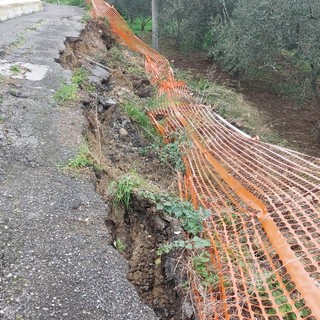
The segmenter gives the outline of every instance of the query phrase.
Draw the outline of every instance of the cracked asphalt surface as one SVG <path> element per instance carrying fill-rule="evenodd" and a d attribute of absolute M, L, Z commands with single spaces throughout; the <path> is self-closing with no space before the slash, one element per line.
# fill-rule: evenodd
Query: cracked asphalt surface
<path fill-rule="evenodd" d="M 68 79 L 70 73 L 55 62 L 67 36 L 78 36 L 83 25 L 79 22 L 83 13 L 82 9 L 48 4 L 43 12 L 24 16 L 19 18 L 0 23 L 0 59 L 10 62 L 25 62 L 48 66 L 49 70 L 43 80 L 39 81 L 0 78 L 0 287 L 0 319 L 42 319 L 104 319 L 149 320 L 156 319 L 155 313 L 141 302 L 134 288 L 126 279 L 127 263 L 110 244 L 111 238 L 104 221 L 108 213 L 108 208 L 95 192 L 93 184 L 87 180 L 74 178 L 63 173 L 59 166 L 75 155 L 81 143 L 84 120 L 80 108 L 68 107 L 57 107 L 53 100 L 54 91 L 58 88 L 63 78 Z"/>

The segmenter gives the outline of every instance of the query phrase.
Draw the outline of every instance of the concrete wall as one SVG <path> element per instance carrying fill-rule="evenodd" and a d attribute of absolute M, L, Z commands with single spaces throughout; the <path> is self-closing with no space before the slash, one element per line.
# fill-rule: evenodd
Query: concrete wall
<path fill-rule="evenodd" d="M 24 14 L 28 14 L 34 12 L 40 11 L 43 9 L 43 5 L 41 1 L 39 0 L 0 0 L 0 21 L 5 21 L 5 20 L 14 18 L 20 16 Z"/>

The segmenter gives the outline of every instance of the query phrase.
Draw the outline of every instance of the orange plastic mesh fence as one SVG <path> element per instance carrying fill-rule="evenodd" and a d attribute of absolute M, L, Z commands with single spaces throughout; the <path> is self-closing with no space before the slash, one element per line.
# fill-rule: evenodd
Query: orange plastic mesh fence
<path fill-rule="evenodd" d="M 207 106 L 197 103 L 192 97 L 187 86 L 183 82 L 175 80 L 171 67 L 166 59 L 134 35 L 116 9 L 101 0 L 93 0 L 93 15 L 107 17 L 113 33 L 119 40 L 130 48 L 144 55 L 146 70 L 154 85 L 158 88 L 159 108 L 151 111 L 149 115 L 159 132 L 167 138 L 176 135 L 183 136 L 180 146 L 187 172 L 180 184 L 183 197 L 191 199 L 195 207 L 201 206 L 210 209 L 213 214 L 204 221 L 205 231 L 202 236 L 210 240 L 212 247 L 208 249 L 208 260 L 203 260 L 207 270 L 203 273 L 190 270 L 190 282 L 199 319 L 320 319 L 320 160 L 282 147 L 264 143 L 245 137 L 228 126 Z"/>

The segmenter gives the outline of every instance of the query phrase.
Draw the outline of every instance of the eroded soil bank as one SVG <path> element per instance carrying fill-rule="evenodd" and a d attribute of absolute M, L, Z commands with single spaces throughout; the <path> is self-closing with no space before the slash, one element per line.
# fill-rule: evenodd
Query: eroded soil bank
<path fill-rule="evenodd" d="M 70 38 L 65 41 L 66 48 L 61 54 L 59 61 L 64 67 L 73 70 L 80 68 L 88 71 L 88 85 L 83 85 L 79 98 L 83 105 L 83 111 L 89 121 L 84 135 L 88 142 L 91 156 L 98 164 L 92 175 L 96 185 L 96 190 L 111 208 L 111 213 L 106 219 L 106 224 L 112 233 L 114 246 L 127 258 L 129 265 L 128 278 L 134 285 L 145 303 L 152 307 L 160 319 L 194 319 L 195 315 L 192 305 L 183 286 L 186 280 L 186 273 L 177 261 L 182 261 L 181 252 L 175 251 L 159 259 L 157 249 L 163 244 L 182 235 L 183 231 L 176 220 L 158 211 L 152 202 L 134 192 L 129 206 L 115 205 L 109 190 L 113 182 L 129 173 L 134 173 L 146 185 L 157 192 L 174 193 L 177 188 L 175 171 L 161 160 L 151 147 L 149 142 L 134 123 L 122 110 L 122 104 L 132 100 L 145 103 L 144 99 L 152 100 L 154 90 L 144 73 L 144 66 L 142 58 L 117 45 L 104 21 L 89 21 L 79 38 Z"/>

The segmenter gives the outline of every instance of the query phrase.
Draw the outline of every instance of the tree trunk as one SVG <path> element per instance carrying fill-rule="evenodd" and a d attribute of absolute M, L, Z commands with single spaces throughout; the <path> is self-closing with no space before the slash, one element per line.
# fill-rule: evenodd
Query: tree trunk
<path fill-rule="evenodd" d="M 158 0 L 152 0 L 152 47 L 156 50 L 160 49 L 159 48 L 159 40 L 158 21 Z"/>
<path fill-rule="evenodd" d="M 318 85 L 318 80 L 320 76 L 320 68 L 315 66 L 314 64 L 310 64 L 312 70 L 311 71 L 311 88 L 314 94 L 319 107 L 320 107 L 320 95 Z"/>

